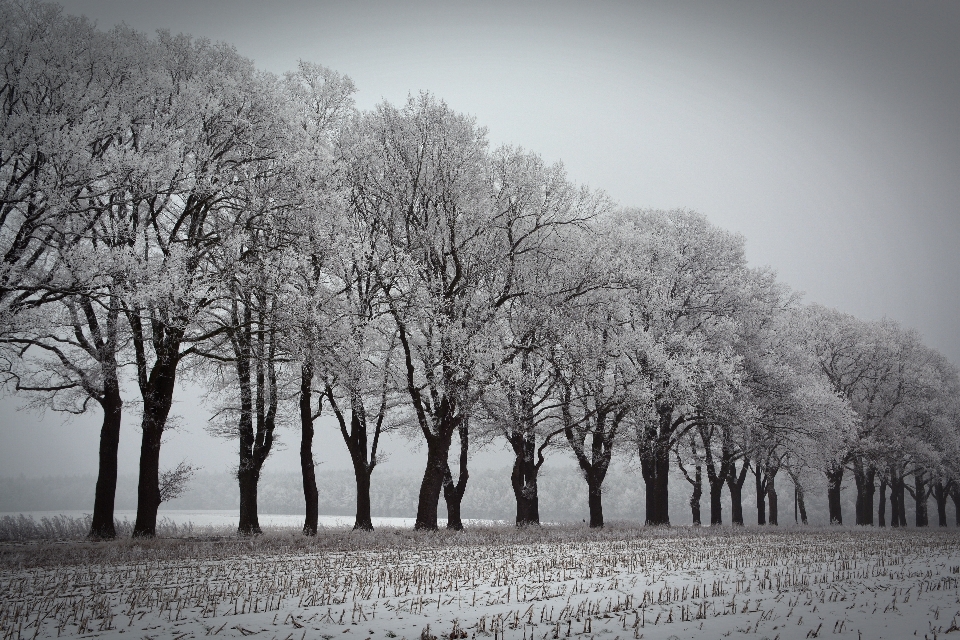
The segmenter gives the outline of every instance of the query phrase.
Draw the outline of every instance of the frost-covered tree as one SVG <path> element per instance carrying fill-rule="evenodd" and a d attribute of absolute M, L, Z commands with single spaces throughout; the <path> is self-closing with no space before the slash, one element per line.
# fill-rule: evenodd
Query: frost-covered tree
<path fill-rule="evenodd" d="M 442 491 L 447 499 L 448 526 L 458 528 L 457 513 L 468 476 L 466 469 L 469 419 L 491 368 L 501 356 L 496 338 L 503 305 L 526 294 L 519 276 L 526 255 L 538 250 L 555 225 L 568 223 L 549 208 L 519 207 L 507 197 L 497 199 L 497 183 L 484 133 L 471 118 L 458 114 L 426 93 L 409 99 L 401 109 L 385 103 L 362 118 L 363 132 L 349 152 L 351 206 L 364 208 L 363 220 L 376 221 L 386 235 L 392 272 L 383 287 L 397 332 L 402 378 L 414 420 L 427 445 L 427 464 L 420 492 L 416 527 L 435 529 L 437 505 Z M 447 458 L 454 434 L 460 439 L 460 474 L 455 482 Z"/>
<path fill-rule="evenodd" d="M 854 420 L 848 404 L 835 393 L 816 361 L 800 346 L 802 331 L 793 303 L 795 299 L 768 275 L 756 280 L 749 297 L 751 312 L 740 315 L 737 348 L 742 358 L 741 402 L 748 404 L 750 417 L 740 448 L 749 455 L 755 479 L 758 524 L 778 524 L 776 477 L 781 469 L 792 465 L 795 471 L 798 465 L 810 458 L 809 450 L 819 450 L 829 440 L 852 429 Z"/>
<path fill-rule="evenodd" d="M 602 489 L 618 438 L 628 416 L 649 401 L 650 391 L 627 354 L 638 349 L 648 349 L 649 345 L 637 345 L 647 337 L 630 330 L 626 311 L 610 290 L 601 290 L 581 297 L 565 311 L 564 333 L 553 348 L 550 357 L 553 368 L 554 385 L 564 434 L 575 456 L 588 487 L 589 523 L 594 528 L 603 526 Z"/>
<path fill-rule="evenodd" d="M 131 232 L 124 212 L 132 201 L 128 183 L 144 168 L 137 159 L 138 119 L 150 97 L 153 80 L 145 37 L 122 26 L 102 34 L 85 20 L 64 16 L 58 6 L 42 4 L 2 2 L 0 8 L 3 37 L 3 150 L 0 154 L 0 178 L 4 182 L 0 218 L 3 265 L 0 272 L 0 340 L 21 350 L 10 362 L 19 388 L 33 392 L 35 400 L 55 410 L 82 412 L 94 401 L 103 409 L 97 482 L 91 536 L 115 536 L 113 511 L 122 407 L 120 372 L 127 333 L 119 301 L 127 289 L 125 248 Z"/>
<path fill-rule="evenodd" d="M 666 211 L 624 211 L 609 222 L 609 235 L 617 245 L 620 295 L 625 302 L 630 330 L 638 338 L 628 355 L 634 370 L 652 394 L 649 405 L 636 413 L 634 433 L 646 490 L 646 522 L 658 525 L 669 524 L 668 501 L 668 479 L 671 452 L 685 445 L 687 432 L 706 421 L 704 401 L 719 405 L 737 383 L 737 357 L 731 346 L 734 313 L 738 307 L 745 264 L 742 239 L 712 226 L 702 215 L 683 210 Z"/>
<path fill-rule="evenodd" d="M 496 437 L 505 437 L 515 455 L 510 478 L 517 505 L 516 525 L 539 524 L 538 474 L 545 460 L 544 451 L 563 430 L 559 423 L 550 357 L 551 350 L 570 328 L 564 324 L 562 311 L 581 295 L 605 284 L 597 266 L 578 257 L 578 252 L 589 248 L 583 237 L 592 233 L 584 224 L 607 206 L 605 196 L 573 187 L 560 164 L 547 166 L 538 155 L 507 147 L 494 152 L 491 167 L 495 207 L 513 220 L 508 232 L 511 243 L 521 242 L 533 232 L 543 236 L 527 250 L 514 254 L 508 267 L 517 293 L 502 304 L 487 381 L 480 393 L 481 414 L 473 423 Z"/>
<path fill-rule="evenodd" d="M 847 401 L 856 417 L 856 428 L 835 444 L 832 452 L 825 456 L 831 521 L 841 523 L 839 487 L 846 468 L 853 472 L 857 490 L 856 523 L 863 525 L 872 525 L 877 473 L 883 474 L 883 488 L 890 487 L 894 526 L 903 526 L 905 478 L 913 473 L 917 487 L 911 488 L 921 502 L 921 520 L 929 490 L 927 472 L 937 463 L 931 456 L 929 443 L 935 430 L 935 417 L 939 412 L 937 387 L 943 385 L 944 373 L 936 373 L 937 354 L 923 345 L 917 334 L 891 321 L 867 322 L 831 309 L 812 305 L 805 310 L 805 346 L 813 356 L 835 392 Z"/>
<path fill-rule="evenodd" d="M 210 316 L 224 292 L 217 267 L 209 258 L 245 208 L 250 185 L 275 167 L 268 161 L 281 153 L 284 138 L 282 113 L 270 83 L 230 47 L 161 33 L 148 52 L 158 78 L 150 95 L 153 107 L 137 121 L 136 149 L 144 161 L 142 173 L 132 176 L 130 191 L 133 195 L 127 210 L 129 235 L 123 308 L 132 332 L 137 384 L 143 401 L 142 437 L 135 536 L 154 535 L 159 503 L 159 458 L 161 442 L 181 364 L 199 352 L 211 338 L 223 335 L 226 327 Z"/>

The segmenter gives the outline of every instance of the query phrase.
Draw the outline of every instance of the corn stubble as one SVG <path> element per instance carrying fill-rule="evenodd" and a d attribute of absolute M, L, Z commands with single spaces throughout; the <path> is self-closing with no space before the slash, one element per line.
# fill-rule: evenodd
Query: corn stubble
<path fill-rule="evenodd" d="M 0 640 L 80 636 L 184 639 L 197 636 L 256 637 L 297 640 L 351 633 L 352 638 L 543 640 L 610 634 L 610 640 L 682 637 L 733 637 L 750 633 L 771 639 L 826 637 L 895 637 L 905 634 L 934 638 L 959 630 L 960 536 L 947 532 L 819 530 L 642 529 L 615 526 L 599 531 L 578 527 L 549 527 L 522 531 L 509 527 L 479 527 L 463 533 L 425 533 L 387 529 L 369 533 L 324 530 L 313 540 L 282 529 L 251 538 L 217 535 L 98 542 L 34 542 L 0 544 Z"/>

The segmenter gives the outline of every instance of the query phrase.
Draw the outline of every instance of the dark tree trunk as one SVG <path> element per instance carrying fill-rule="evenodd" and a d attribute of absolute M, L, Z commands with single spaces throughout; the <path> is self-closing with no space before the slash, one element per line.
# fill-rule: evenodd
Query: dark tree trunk
<path fill-rule="evenodd" d="M 602 485 L 609 467 L 613 451 L 613 443 L 621 421 L 626 416 L 626 411 L 613 412 L 598 407 L 592 416 L 580 422 L 574 421 L 571 410 L 572 389 L 564 384 L 562 388 L 560 405 L 564 435 L 573 450 L 588 487 L 588 503 L 591 519 L 591 527 L 603 527 L 602 502 Z M 585 446 L 588 437 L 590 441 L 589 451 Z M 669 449 L 665 452 L 669 457 Z"/>
<path fill-rule="evenodd" d="M 415 530 L 438 530 L 438 506 L 444 483 L 445 474 L 448 470 L 448 457 L 454 431 L 458 429 L 464 417 L 460 412 L 458 396 L 461 392 L 466 393 L 466 389 L 445 375 L 441 384 L 433 382 L 424 390 L 415 378 L 416 365 L 406 325 L 396 308 L 391 305 L 391 312 L 396 322 L 397 338 L 401 344 L 406 374 L 406 388 L 427 446 L 427 461 L 418 496 L 417 514 L 414 526 Z M 454 356 L 448 344 L 441 346 L 441 361 L 450 362 Z M 432 397 L 432 401 L 427 401 L 426 397 Z"/>
<path fill-rule="evenodd" d="M 906 505 L 905 494 L 905 486 L 906 488 L 905 480 L 901 477 L 899 481 L 898 517 L 899 522 L 901 527 L 907 527 L 905 505 Z"/>
<path fill-rule="evenodd" d="M 443 489 L 444 497 L 447 507 L 447 529 L 458 531 L 462 531 L 464 528 L 461 517 L 461 504 L 469 476 L 468 469 L 468 445 L 469 441 L 468 422 L 464 419 L 458 429 L 460 441 L 459 475 L 456 483 L 453 482 L 451 471 L 447 463 L 444 475 L 444 484 Z"/>
<path fill-rule="evenodd" d="M 163 426 L 155 421 L 146 418 L 143 420 L 138 483 L 138 497 L 137 514 L 133 533 L 133 537 L 153 537 L 156 533 L 157 513 L 161 503 L 159 483 L 159 458 Z"/>
<path fill-rule="evenodd" d="M 892 471 L 890 480 L 891 494 L 891 526 L 896 527 L 906 527 L 905 504 L 905 482 L 903 477 L 899 472 Z"/>
<path fill-rule="evenodd" d="M 516 502 L 516 525 L 519 527 L 531 525 L 539 525 L 538 474 L 539 468 L 534 459 L 536 448 L 535 436 L 531 430 L 526 433 L 516 432 L 507 437 L 515 453 L 514 463 L 511 474 L 511 482 Z"/>
<path fill-rule="evenodd" d="M 590 518 L 590 528 L 602 528 L 604 524 L 602 505 L 602 478 L 598 479 L 591 474 L 587 476 L 588 488 L 588 499 Z"/>
<path fill-rule="evenodd" d="M 701 507 L 700 503 L 702 495 L 702 468 L 700 464 L 695 467 L 695 476 L 693 486 L 693 491 L 690 500 L 692 523 L 695 526 L 701 526 Z"/>
<path fill-rule="evenodd" d="M 778 497 L 776 489 L 775 480 L 776 474 L 773 472 L 768 472 L 766 481 L 767 487 L 767 498 L 769 505 L 768 521 L 771 526 L 778 526 Z"/>
<path fill-rule="evenodd" d="M 787 470 L 794 485 L 795 491 L 795 511 L 799 510 L 800 523 L 804 525 L 808 524 L 807 515 L 805 505 L 805 496 L 803 487 L 799 479 L 799 476 L 791 470 Z M 795 514 L 795 521 L 796 519 L 796 512 Z"/>
<path fill-rule="evenodd" d="M 588 484 L 588 504 L 590 515 L 590 528 L 602 528 L 604 524 L 602 505 L 602 486 L 609 462 L 609 451 L 607 451 L 605 459 L 594 462 L 589 469 L 584 469 L 586 480 Z M 601 457 L 597 450 L 597 440 L 603 436 L 594 435 L 594 460 Z"/>
<path fill-rule="evenodd" d="M 246 468 L 241 468 L 238 472 L 238 478 L 240 498 L 238 533 L 242 535 L 255 535 L 261 533 L 258 518 L 258 491 L 259 471 L 248 459 Z"/>
<path fill-rule="evenodd" d="M 234 321 L 237 327 L 232 337 L 235 353 L 235 360 L 240 390 L 240 415 L 238 423 L 239 443 L 239 462 L 237 474 L 240 494 L 240 506 L 238 533 L 242 535 L 257 535 L 261 533 L 258 517 L 258 486 L 263 465 L 271 452 L 278 400 L 277 394 L 275 329 L 268 325 L 270 300 L 266 294 L 258 293 L 255 297 L 257 308 L 256 329 L 252 323 L 251 296 L 243 300 L 243 323 L 239 322 L 240 315 L 235 311 Z"/>
<path fill-rule="evenodd" d="M 808 525 L 808 520 L 805 505 L 805 499 L 804 490 L 802 486 L 799 482 L 795 482 L 795 497 L 796 505 L 799 509 L 800 523 L 804 525 Z"/>
<path fill-rule="evenodd" d="M 354 472 L 356 489 L 356 504 L 354 530 L 370 531 L 374 529 L 372 522 L 370 493 L 372 472 L 375 461 L 367 461 L 367 434 L 365 414 L 361 399 L 355 397 L 352 402 L 351 423 L 351 429 L 348 447 L 351 457 Z"/>
<path fill-rule="evenodd" d="M 887 490 L 887 479 L 886 475 L 882 475 L 880 482 L 879 494 L 878 513 L 878 527 L 886 527 L 886 504 L 887 500 L 886 496 Z"/>
<path fill-rule="evenodd" d="M 703 474 L 701 460 L 698 455 L 695 438 L 691 435 L 690 442 L 691 454 L 696 462 L 694 474 L 692 478 L 687 470 L 678 451 L 677 455 L 678 466 L 685 478 L 692 488 L 692 493 L 689 502 L 691 510 L 692 526 L 701 526 L 701 507 L 700 503 L 702 495 Z"/>
<path fill-rule="evenodd" d="M 947 526 L 946 506 L 948 494 L 948 491 L 942 480 L 938 480 L 934 486 L 933 493 L 937 504 L 938 520 L 938 524 L 941 528 Z"/>
<path fill-rule="evenodd" d="M 722 491 L 725 480 L 722 476 L 709 479 L 711 513 L 710 517 L 712 526 L 717 526 L 722 525 Z"/>
<path fill-rule="evenodd" d="M 670 526 L 668 502 L 669 488 L 668 490 L 669 452 L 663 456 L 659 452 L 650 459 L 641 459 L 641 469 L 645 484 L 646 500 L 646 524 L 652 526 Z"/>
<path fill-rule="evenodd" d="M 766 525 L 766 505 L 767 483 L 764 473 L 765 465 L 760 464 L 760 461 L 756 461 L 753 467 L 755 478 L 757 516 L 758 525 Z"/>
<path fill-rule="evenodd" d="M 898 528 L 901 526 L 900 517 L 900 505 L 903 499 L 903 496 L 899 486 L 902 481 L 895 474 L 891 474 L 890 487 L 891 524 L 891 527 Z"/>
<path fill-rule="evenodd" d="M 731 499 L 731 518 L 734 525 L 744 526 L 742 500 L 742 489 L 745 482 L 750 465 L 748 460 L 743 459 L 740 471 L 736 471 L 736 463 L 732 462 L 730 466 L 730 471 L 727 476 L 727 484 Z"/>
<path fill-rule="evenodd" d="M 960 487 L 955 483 L 953 483 L 950 493 L 950 496 L 954 504 L 955 512 L 955 526 L 960 527 Z"/>
<path fill-rule="evenodd" d="M 115 376 L 105 380 L 103 397 L 100 402 L 103 412 L 103 419 L 100 436 L 99 467 L 92 522 L 89 536 L 93 538 L 112 539 L 116 537 L 114 513 L 118 468 L 118 452 L 122 412 L 122 401 L 119 390 L 119 385 Z"/>
<path fill-rule="evenodd" d="M 304 536 L 316 536 L 318 528 L 318 502 L 319 498 L 312 447 L 314 435 L 314 415 L 312 407 L 312 398 L 313 364 L 308 361 L 301 366 L 301 384 L 299 405 L 301 428 L 300 459 L 305 505 L 305 519 L 303 529 Z"/>
<path fill-rule="evenodd" d="M 370 474 L 363 469 L 358 469 L 354 467 L 357 493 L 354 530 L 369 531 L 374 531 L 371 513 L 371 501 L 370 497 L 371 479 Z"/>
<path fill-rule="evenodd" d="M 172 403 L 175 384 L 179 340 L 175 340 L 177 346 L 169 350 L 175 355 L 169 356 L 162 350 L 161 357 L 154 365 L 150 372 L 148 380 L 141 386 L 144 404 L 143 418 L 141 424 L 142 439 L 140 455 L 137 514 L 133 533 L 133 537 L 151 537 L 156 535 L 157 512 L 161 503 L 159 480 L 159 463 L 162 435 Z"/>
<path fill-rule="evenodd" d="M 249 377 L 245 383 L 241 377 L 241 415 L 238 428 L 239 434 L 239 461 L 237 475 L 239 490 L 239 516 L 238 533 L 242 535 L 252 535 L 261 533 L 258 520 L 257 501 L 257 493 L 259 477 L 259 471 L 254 458 L 255 438 L 252 413 L 253 409 Z"/>
<path fill-rule="evenodd" d="M 447 469 L 447 458 L 452 438 L 452 429 L 442 428 L 440 435 L 432 435 L 427 438 L 427 462 L 418 497 L 418 508 L 415 523 L 415 530 L 437 530 L 438 512 L 439 501 L 443 487 L 445 473 Z"/>
<path fill-rule="evenodd" d="M 641 469 L 645 484 L 646 502 L 646 524 L 652 526 L 669 526 L 669 491 L 668 480 L 670 464 L 670 444 L 672 409 L 664 407 L 659 412 L 659 423 L 657 431 L 648 433 L 646 445 L 641 452 Z"/>
<path fill-rule="evenodd" d="M 864 505 L 864 525 L 873 526 L 874 522 L 873 517 L 873 510 L 874 498 L 876 491 L 876 468 L 870 467 L 867 472 L 863 501 Z"/>
<path fill-rule="evenodd" d="M 358 392 L 351 392 L 350 405 L 349 431 L 347 425 L 347 419 L 340 407 L 332 386 L 328 384 L 326 388 L 326 396 L 339 424 L 340 432 L 349 452 L 354 472 L 356 492 L 356 504 L 354 530 L 373 531 L 370 493 L 372 473 L 377 463 L 377 452 L 383 417 L 386 405 L 386 394 L 382 396 L 380 409 L 376 418 L 372 445 L 368 450 L 368 419 L 363 399 Z"/>
<path fill-rule="evenodd" d="M 730 471 L 729 468 L 732 461 L 732 456 L 728 447 L 724 447 L 722 451 L 719 471 L 716 466 L 712 448 L 712 441 L 714 433 L 713 428 L 700 426 L 699 431 L 704 448 L 704 460 L 710 494 L 710 526 L 718 526 L 722 524 L 722 490 Z"/>
<path fill-rule="evenodd" d="M 873 505 L 876 486 L 875 481 L 876 469 L 870 465 L 864 466 L 861 460 L 855 460 L 853 464 L 853 471 L 856 488 L 856 525 L 861 526 L 873 525 Z"/>
<path fill-rule="evenodd" d="M 844 471 L 844 467 L 840 464 L 826 471 L 828 483 L 828 503 L 830 524 L 842 525 L 841 487 Z"/>
<path fill-rule="evenodd" d="M 253 420 L 254 404 L 251 367 L 253 358 L 253 354 L 250 300 L 248 296 L 243 305 L 244 316 L 242 322 L 239 316 L 239 306 L 235 303 L 233 309 L 235 330 L 232 339 L 235 355 L 235 366 L 238 378 L 240 397 L 240 412 L 238 422 L 239 448 L 239 463 L 237 469 L 237 477 L 239 488 L 239 516 L 238 533 L 242 535 L 252 535 L 261 533 L 258 521 L 257 502 L 257 494 L 259 471 L 255 462 L 255 436 Z"/>
<path fill-rule="evenodd" d="M 914 475 L 914 488 L 913 495 L 915 502 L 915 523 L 917 527 L 927 527 L 929 523 L 927 504 L 927 500 L 929 496 L 928 484 L 924 473 L 918 470 Z"/>

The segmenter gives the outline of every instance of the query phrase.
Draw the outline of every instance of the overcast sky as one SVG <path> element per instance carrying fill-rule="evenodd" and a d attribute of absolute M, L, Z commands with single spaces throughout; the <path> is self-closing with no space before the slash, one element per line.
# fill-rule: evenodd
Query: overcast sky
<path fill-rule="evenodd" d="M 298 58 L 318 62 L 354 78 L 359 108 L 370 108 L 384 99 L 399 104 L 409 93 L 428 90 L 488 128 L 491 144 L 515 144 L 564 162 L 571 179 L 606 191 L 621 204 L 656 208 L 685 207 L 700 211 L 716 224 L 744 235 L 751 264 L 771 266 L 804 297 L 872 320 L 888 316 L 920 330 L 928 343 L 960 362 L 960 3 L 812 2 L 438 2 L 361 1 L 318 2 L 223 0 L 71 0 L 62 3 L 70 13 L 87 15 L 105 29 L 122 21 L 146 33 L 162 28 L 229 42 L 263 68 L 278 73 L 295 68 Z M 15 412 L 15 399 L 0 403 L 0 474 L 66 473 L 95 472 L 98 415 L 77 424 Z M 180 404 L 185 429 L 171 436 L 163 457 L 167 465 L 204 447 L 214 469 L 235 464 L 233 444 L 214 441 L 202 431 L 203 413 L 192 399 Z M 138 436 L 131 421 L 122 436 L 121 472 L 135 472 Z M 296 465 L 296 446 L 289 447 L 284 464 Z M 346 457 L 339 449 L 320 456 L 330 461 Z M 51 441 L 63 443 L 56 453 L 41 453 Z M 401 454 L 396 461 L 418 459 L 426 454 Z"/>

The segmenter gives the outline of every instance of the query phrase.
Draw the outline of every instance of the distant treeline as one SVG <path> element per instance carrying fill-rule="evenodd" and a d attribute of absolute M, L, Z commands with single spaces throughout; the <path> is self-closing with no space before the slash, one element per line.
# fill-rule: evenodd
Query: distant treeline
<path fill-rule="evenodd" d="M 64 511 L 89 510 L 93 499 L 95 476 L 0 477 L 0 512 Z M 541 479 L 541 494 L 545 499 L 541 515 L 545 522 L 577 522 L 588 518 L 586 485 L 575 468 L 564 466 L 544 470 Z M 515 516 L 508 468 L 480 469 L 471 472 L 471 489 L 464 497 L 462 517 L 470 519 L 510 520 Z M 235 477 L 225 472 L 200 471 L 196 474 L 182 495 L 168 503 L 164 508 L 178 510 L 221 510 L 239 508 L 239 496 Z M 417 469 L 380 471 L 381 480 L 371 486 L 372 515 L 382 517 L 409 517 L 416 507 L 420 477 Z M 613 521 L 642 521 L 645 496 L 642 482 L 637 481 L 637 472 L 615 466 L 610 472 L 611 488 L 604 495 L 605 509 Z M 260 483 L 259 505 L 261 513 L 284 514 L 301 514 L 305 511 L 302 496 L 302 478 L 299 471 L 264 473 Z M 317 472 L 321 515 L 353 516 L 355 511 L 356 483 L 351 469 L 331 469 Z M 117 509 L 136 509 L 137 476 L 120 475 L 117 486 Z M 677 490 L 670 495 L 670 515 L 673 523 L 690 525 L 689 491 Z M 812 524 L 826 524 L 826 504 L 821 490 L 808 497 Z M 783 524 L 793 523 L 793 500 L 785 498 Z M 854 508 L 854 491 L 844 489 L 844 508 Z M 744 505 L 749 514 L 755 513 L 755 498 L 745 494 Z M 676 488 L 684 487 L 682 476 L 674 479 Z M 441 517 L 447 516 L 441 502 Z M 747 524 L 753 523 L 748 515 Z"/>

